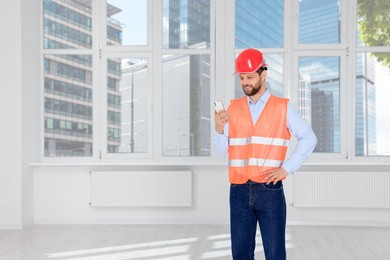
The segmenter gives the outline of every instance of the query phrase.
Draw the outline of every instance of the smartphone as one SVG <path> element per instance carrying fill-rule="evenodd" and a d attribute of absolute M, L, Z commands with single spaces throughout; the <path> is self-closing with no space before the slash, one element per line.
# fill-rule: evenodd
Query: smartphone
<path fill-rule="evenodd" d="M 218 112 L 222 110 L 224 110 L 224 106 L 222 101 L 216 100 L 217 101 L 213 101 L 214 108 L 216 112 Z"/>

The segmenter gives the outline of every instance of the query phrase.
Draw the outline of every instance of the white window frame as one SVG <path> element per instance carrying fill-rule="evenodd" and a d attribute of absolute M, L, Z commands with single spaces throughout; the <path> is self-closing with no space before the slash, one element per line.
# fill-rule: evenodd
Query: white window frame
<path fill-rule="evenodd" d="M 158 75 L 156 75 L 158 87 L 156 94 L 158 94 L 155 104 L 159 109 L 159 112 L 155 115 L 159 120 L 155 122 L 158 126 L 157 136 L 158 141 L 156 145 L 157 151 L 157 160 L 163 164 L 174 165 L 203 165 L 224 164 L 225 158 L 219 155 L 215 148 L 213 143 L 214 123 L 214 111 L 212 105 L 212 101 L 215 99 L 221 99 L 216 94 L 218 83 L 216 83 L 216 48 L 216 32 L 217 20 L 222 16 L 221 13 L 224 9 L 216 8 L 217 0 L 210 0 L 210 48 L 206 49 L 162 49 L 162 40 L 163 30 L 162 26 L 155 26 L 158 27 L 156 31 L 159 36 L 159 46 L 156 52 L 158 64 Z M 163 156 L 163 140 L 164 136 L 163 129 L 163 113 L 162 109 L 164 100 L 162 99 L 163 81 L 163 76 L 162 57 L 165 55 L 210 55 L 210 134 L 210 156 Z M 162 1 L 159 1 L 159 19 L 162 20 Z M 219 8 L 222 4 L 223 3 L 218 3 Z"/>
<path fill-rule="evenodd" d="M 351 93 L 353 93 L 352 100 L 353 98 L 353 103 L 350 108 L 352 112 L 351 113 L 351 124 L 352 126 L 350 148 L 351 152 L 350 154 L 351 160 L 356 164 L 368 165 L 372 164 L 381 165 L 390 165 L 390 156 L 356 156 L 355 145 L 355 133 L 356 113 L 355 108 L 356 92 L 356 54 L 359 53 L 390 52 L 390 46 L 364 47 L 358 47 L 356 42 L 357 36 L 357 0 L 353 0 L 355 1 L 350 1 L 349 16 L 352 18 L 348 21 L 349 23 L 349 28 L 355 28 L 350 31 L 349 39 L 351 43 L 350 46 L 350 59 L 351 63 L 347 66 L 351 69 L 351 73 L 349 76 L 349 82 L 351 82 Z"/>
<path fill-rule="evenodd" d="M 98 149 L 96 141 L 99 135 L 97 119 L 95 121 L 97 114 L 97 105 L 99 101 L 98 94 L 98 88 L 99 74 L 98 76 L 99 67 L 98 56 L 99 58 L 98 40 L 96 36 L 98 35 L 98 5 L 97 7 L 98 0 L 92 0 L 92 43 L 92 49 L 45 49 L 43 45 L 44 37 L 43 23 L 44 19 L 43 1 L 40 1 L 40 16 L 41 20 L 40 37 L 41 58 L 39 63 L 41 70 L 41 81 L 43 86 L 44 78 L 44 70 L 42 69 L 44 65 L 44 56 L 48 54 L 57 55 L 92 55 L 92 80 L 93 84 L 92 93 L 92 113 L 93 120 L 92 129 L 92 156 L 88 157 L 79 157 L 75 156 L 63 157 L 44 157 L 44 150 L 45 132 L 44 123 L 44 90 L 41 91 L 41 127 L 41 154 L 42 156 L 41 161 L 45 164 L 49 163 L 52 164 L 83 164 L 98 161 L 99 157 Z"/>
<path fill-rule="evenodd" d="M 340 97 L 340 108 L 339 112 L 340 120 L 340 152 L 336 153 L 311 153 L 310 159 L 320 162 L 327 161 L 331 160 L 335 162 L 338 161 L 346 161 L 348 156 L 346 135 L 347 137 L 347 123 L 346 119 L 347 109 L 347 104 L 351 101 L 347 99 L 346 76 L 346 58 L 345 51 L 341 50 L 324 50 L 326 51 L 318 50 L 311 50 L 307 51 L 298 51 L 294 52 L 294 64 L 296 64 L 294 70 L 295 72 L 293 76 L 294 84 L 293 82 L 291 101 L 294 107 L 298 108 L 298 93 L 299 58 L 312 57 L 339 57 L 340 75 L 339 91 Z"/>
<path fill-rule="evenodd" d="M 226 156 L 219 155 L 212 142 L 214 130 L 213 110 L 210 103 L 211 116 L 210 121 L 211 134 L 210 139 L 211 156 L 162 156 L 162 149 L 162 77 L 162 56 L 166 54 L 210 55 L 210 101 L 221 98 L 226 105 L 234 95 L 234 63 L 235 55 L 242 50 L 235 49 L 235 0 L 227 0 L 223 1 L 211 0 L 210 21 L 210 48 L 203 50 L 175 49 L 162 49 L 162 1 L 147 0 L 148 10 L 148 39 L 146 45 L 134 46 L 106 46 L 106 1 L 92 0 L 92 19 L 93 41 L 91 49 L 66 49 L 56 50 L 43 48 L 43 26 L 41 28 L 41 51 L 42 55 L 40 65 L 43 69 L 43 55 L 48 54 L 71 55 L 92 55 L 93 61 L 93 155 L 89 157 L 44 157 L 44 126 L 41 132 L 41 151 L 43 163 L 103 165 L 226 165 Z M 357 52 L 390 52 L 390 46 L 384 47 L 356 47 L 356 30 L 357 0 L 353 1 L 341 0 L 341 38 L 339 44 L 299 44 L 299 8 L 299 0 L 292 1 L 284 0 L 284 48 L 278 48 L 261 50 L 265 53 L 283 53 L 285 94 L 296 107 L 298 99 L 298 65 L 299 57 L 310 57 L 331 56 L 340 57 L 340 153 L 313 153 L 307 161 L 307 165 L 370 165 L 375 164 L 390 165 L 389 156 L 355 156 L 355 99 L 356 69 L 355 58 Z M 107 102 L 106 97 L 107 93 L 107 72 L 106 59 L 112 58 L 144 57 L 148 59 L 148 76 L 149 110 L 148 115 L 149 145 L 147 154 L 128 153 L 124 154 L 115 153 L 107 154 Z M 41 18 L 43 24 L 43 0 L 40 5 Z M 42 121 L 40 125 L 44 125 L 44 104 L 42 106 Z M 41 69 L 41 78 L 44 79 L 44 71 Z M 44 103 L 44 91 L 40 99 Z"/>
<path fill-rule="evenodd" d="M 340 13 L 340 21 L 341 25 L 340 32 L 340 42 L 333 44 L 299 44 L 299 19 L 300 15 L 299 10 L 299 0 L 294 0 L 292 4 L 293 12 L 292 22 L 293 26 L 292 44 L 291 49 L 292 50 L 293 62 L 291 70 L 294 72 L 291 78 L 293 79 L 291 91 L 292 102 L 295 107 L 298 108 L 298 86 L 299 64 L 299 57 L 340 57 L 340 130 L 340 153 L 312 153 L 308 161 L 310 162 L 315 161 L 320 163 L 325 162 L 330 160 L 335 162 L 346 161 L 348 157 L 347 144 L 346 138 L 347 128 L 346 116 L 347 110 L 347 100 L 346 95 L 347 91 L 346 60 L 348 44 L 346 33 L 347 9 L 346 2 L 345 0 L 341 0 Z M 293 19 L 294 17 L 298 19 Z"/>
<path fill-rule="evenodd" d="M 100 70 L 99 74 L 102 75 L 100 82 L 101 89 L 100 93 L 99 112 L 100 142 L 101 146 L 99 152 L 100 158 L 98 159 L 103 160 L 107 159 L 110 160 L 137 159 L 153 159 L 153 145 L 154 141 L 153 134 L 154 125 L 152 105 L 153 103 L 152 95 L 153 91 L 152 87 L 154 82 L 152 80 L 153 68 L 148 61 L 152 61 L 152 57 L 149 53 L 129 52 L 122 53 L 120 52 L 110 52 L 102 52 L 102 56 L 100 64 Z M 147 104 L 148 109 L 147 114 L 147 128 L 148 144 L 146 153 L 109 153 L 107 150 L 107 142 L 108 144 L 107 135 L 107 112 L 108 108 L 107 103 L 107 60 L 111 58 L 144 58 L 148 60 L 147 75 L 147 85 L 146 89 L 148 97 Z"/>

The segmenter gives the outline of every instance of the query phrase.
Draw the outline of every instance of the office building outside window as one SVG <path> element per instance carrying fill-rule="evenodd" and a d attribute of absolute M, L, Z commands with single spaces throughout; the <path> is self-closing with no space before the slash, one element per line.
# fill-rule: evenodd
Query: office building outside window
<path fill-rule="evenodd" d="M 165 53 L 162 57 L 162 72 L 163 76 L 162 83 L 162 156 L 211 156 L 211 136 L 210 125 L 211 115 L 210 111 L 211 101 L 210 95 L 211 91 L 210 86 L 211 75 L 210 60 L 210 12 L 211 8 L 210 0 L 163 0 L 163 48 Z M 170 54 L 171 50 L 179 50 L 180 54 Z"/>
<path fill-rule="evenodd" d="M 105 18 L 91 9 L 100 5 L 90 0 L 43 0 L 43 22 L 44 143 L 45 157 L 91 157 L 97 148 L 108 154 L 152 154 L 154 145 L 158 145 L 160 155 L 167 157 L 210 156 L 212 116 L 210 107 L 216 65 L 213 32 L 212 2 L 208 0 L 161 0 L 161 10 L 162 20 L 154 23 L 161 27 L 160 41 L 150 40 L 150 25 L 148 1 L 138 0 L 131 3 L 121 0 L 107 0 Z M 234 47 L 236 56 L 243 49 L 251 47 L 263 51 L 269 67 L 266 85 L 272 94 L 283 97 L 295 90 L 297 108 L 307 122 L 311 124 L 318 138 L 318 144 L 314 153 L 340 154 L 353 146 L 355 157 L 390 156 L 389 146 L 390 119 L 386 113 L 389 107 L 388 102 L 383 98 L 390 94 L 386 85 L 389 80 L 389 43 L 383 29 L 387 27 L 385 23 L 371 23 L 389 14 L 375 1 L 367 7 L 367 0 L 357 0 L 357 31 L 354 52 L 347 59 L 341 53 L 346 45 L 343 33 L 343 16 L 347 11 L 341 8 L 350 5 L 338 0 L 296 0 L 293 5 L 299 9 L 299 27 L 285 36 L 285 1 L 281 0 L 271 2 L 235 0 Z M 349 98 L 344 82 L 350 82 L 354 78 L 354 99 L 348 107 L 343 100 Z M 286 90 L 291 82 L 286 82 L 283 69 L 289 68 L 289 76 L 298 72 L 296 86 Z M 243 96 L 239 80 L 235 77 L 233 98 Z M 355 126 L 345 132 L 342 126 L 351 115 Z M 105 118 L 101 120 L 96 112 L 101 105 L 94 101 L 104 102 Z M 352 55 L 355 69 L 347 70 L 343 67 Z M 149 79 L 156 76 L 156 70 L 161 76 L 157 84 L 151 84 Z M 291 45 L 284 39 L 294 33 L 295 42 Z M 158 88 L 161 99 L 157 103 L 153 94 Z M 102 139 L 93 140 L 97 130 L 102 133 Z M 97 67 L 102 67 L 106 75 L 98 75 Z M 151 102 L 160 105 L 151 112 Z M 151 136 L 161 138 L 161 143 L 151 140 Z M 92 26 L 102 24 L 106 25 L 98 30 Z M 286 63 L 286 54 L 294 58 Z M 377 31 L 383 31 L 383 37 L 376 35 Z M 92 45 L 103 42 L 103 48 Z M 159 42 L 162 46 L 154 46 L 151 42 Z M 141 26 L 134 26 L 134 21 L 139 21 Z M 100 101 L 97 97 L 103 96 L 106 100 Z M 311 50 L 319 50 L 316 56 Z M 292 49 L 292 55 L 285 52 Z M 95 54 L 99 48 L 100 56 Z"/>
<path fill-rule="evenodd" d="M 236 0 L 235 5 L 235 49 L 255 48 L 260 50 L 267 49 L 284 48 L 284 0 L 271 1 Z M 263 53 L 268 65 L 268 75 L 266 83 L 266 87 L 270 89 L 271 93 L 277 96 L 284 97 L 283 66 L 284 60 L 282 54 L 274 53 Z M 235 98 L 243 97 L 243 92 L 239 82 L 238 75 L 235 78 Z M 232 72 L 235 70 L 232 67 Z"/>
<path fill-rule="evenodd" d="M 92 126 L 92 84 L 92 55 L 60 55 L 44 54 L 44 121 L 45 125 L 44 140 L 44 153 L 46 157 L 67 156 L 92 156 L 92 148 L 93 144 L 92 135 L 93 131 Z M 43 0 L 44 15 L 43 19 L 44 25 L 44 49 L 90 49 L 92 45 L 92 32 L 91 5 L 85 5 L 78 1 L 53 1 Z"/>

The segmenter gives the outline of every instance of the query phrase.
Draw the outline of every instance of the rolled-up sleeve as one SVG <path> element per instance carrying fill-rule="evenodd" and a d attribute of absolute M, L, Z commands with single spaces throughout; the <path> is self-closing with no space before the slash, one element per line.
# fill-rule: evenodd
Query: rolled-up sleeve
<path fill-rule="evenodd" d="M 229 128 L 227 123 L 224 128 L 224 132 L 225 133 L 221 134 L 218 133 L 214 130 L 213 142 L 218 152 L 219 153 L 223 155 L 228 153 L 228 132 Z"/>
<path fill-rule="evenodd" d="M 290 157 L 284 162 L 282 166 L 289 174 L 295 171 L 301 167 L 304 162 L 309 156 L 313 151 L 317 143 L 317 138 L 309 124 L 303 119 L 295 108 L 288 102 L 287 121 L 287 125 L 290 131 L 295 137 L 298 141 L 296 146 Z"/>

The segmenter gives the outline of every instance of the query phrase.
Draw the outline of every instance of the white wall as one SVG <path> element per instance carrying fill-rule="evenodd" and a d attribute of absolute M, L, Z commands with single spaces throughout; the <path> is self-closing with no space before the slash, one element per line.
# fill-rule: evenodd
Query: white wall
<path fill-rule="evenodd" d="M 21 103 L 22 111 L 22 159 L 21 163 L 22 167 L 22 225 L 26 226 L 34 223 L 33 185 L 33 171 L 29 164 L 40 159 L 41 145 L 40 136 L 42 124 L 41 115 L 41 98 L 42 84 L 40 78 L 40 56 L 40 35 L 39 30 L 41 23 L 39 8 L 41 0 L 22 1 L 22 43 L 21 47 L 22 53 L 22 75 L 21 79 L 22 89 Z"/>
<path fill-rule="evenodd" d="M 31 1 L 15 0 L 17 1 L 1 1 L 0 6 L 2 13 L 0 17 L 0 30 L 2 37 L 0 44 L 1 55 L 0 64 L 1 75 L 0 80 L 0 116 L 1 120 L 0 137 L 0 228 L 20 228 L 33 223 L 33 175 L 29 163 L 37 158 L 34 148 L 38 147 L 39 127 L 39 44 L 39 34 L 36 28 L 39 28 L 39 1 L 35 0 Z"/>
<path fill-rule="evenodd" d="M 126 168 L 120 167 L 109 168 L 105 167 L 96 168 L 90 167 L 36 167 L 34 171 L 35 177 L 34 187 L 35 220 L 37 224 L 54 224 L 83 223 L 94 224 L 98 223 L 113 224 L 223 224 L 229 224 L 229 186 L 226 166 L 216 166 L 168 167 L 135 166 Z M 193 208 L 90 208 L 88 204 L 90 200 L 90 183 L 89 170 L 97 170 L 95 169 L 105 170 L 109 169 L 114 170 L 193 170 Z M 292 192 L 293 186 L 292 175 L 284 182 L 286 195 L 288 224 L 313 225 L 352 225 L 375 226 L 390 226 L 390 209 L 317 208 L 297 208 L 292 206 Z"/>
<path fill-rule="evenodd" d="M 21 228 L 33 222 L 38 223 L 192 223 L 228 224 L 229 219 L 229 187 L 226 166 L 150 166 L 144 167 L 136 166 L 130 167 L 86 166 L 30 167 L 29 163 L 38 160 L 41 146 L 39 137 L 42 124 L 40 117 L 40 74 L 39 29 L 41 25 L 39 21 L 40 5 L 39 0 L 15 0 L 13 1 L 1 1 L 0 31 L 3 39 L 0 43 L 1 56 L 0 63 L 0 116 L 1 120 L 0 133 L 0 228 Z M 89 170 L 139 170 L 193 170 L 193 208 L 122 208 L 104 209 L 90 208 L 88 204 L 90 200 Z M 292 188 L 291 177 L 285 183 L 288 208 L 288 223 L 307 224 L 345 224 L 388 225 L 390 218 L 390 209 L 363 209 L 295 208 L 291 206 Z M 379 170 L 389 171 L 388 167 Z"/>
<path fill-rule="evenodd" d="M 17 1 L 1 1 L 0 6 L 2 13 L 0 17 L 0 30 L 2 37 L 0 44 L 1 55 L 0 62 L 0 69 L 1 73 L 0 82 L 0 116 L 1 120 L 0 135 L 0 227 L 5 228 L 21 228 L 21 165 L 22 142 L 21 127 L 22 114 L 21 97 L 21 69 L 22 65 L 21 50 L 21 26 L 22 22 L 21 15 L 21 0 Z"/>
<path fill-rule="evenodd" d="M 177 167 L 158 166 L 152 167 L 127 167 L 126 170 L 193 170 L 193 206 L 189 208 L 93 208 L 89 207 L 90 197 L 90 179 L 89 170 L 105 170 L 109 169 L 120 170 L 124 170 L 124 168 L 116 167 L 112 168 L 102 167 L 98 168 L 84 167 L 36 167 L 34 172 L 35 178 L 34 186 L 35 221 L 40 224 L 57 223 L 103 223 L 124 224 L 128 223 L 181 224 L 185 223 L 200 224 L 228 224 L 229 214 L 229 200 L 228 196 L 229 186 L 226 172 L 228 167 L 215 166 Z"/>

